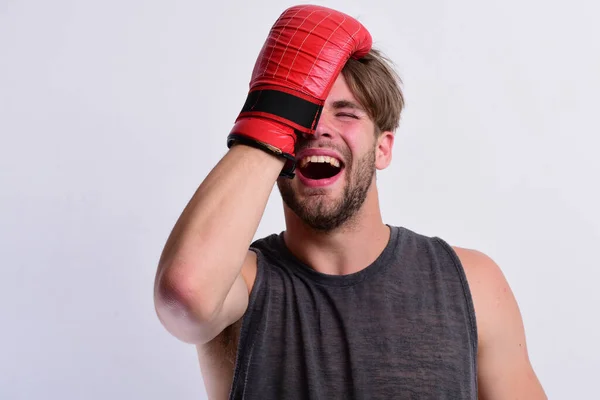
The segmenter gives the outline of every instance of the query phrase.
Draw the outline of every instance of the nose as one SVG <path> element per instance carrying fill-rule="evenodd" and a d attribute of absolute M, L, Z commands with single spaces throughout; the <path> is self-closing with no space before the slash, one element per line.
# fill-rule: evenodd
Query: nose
<path fill-rule="evenodd" d="M 313 134 L 303 134 L 304 139 L 318 139 L 324 137 L 331 139 L 333 135 L 332 136 L 333 130 L 333 126 L 330 124 L 329 117 L 323 112 L 320 117 L 314 132 Z"/>

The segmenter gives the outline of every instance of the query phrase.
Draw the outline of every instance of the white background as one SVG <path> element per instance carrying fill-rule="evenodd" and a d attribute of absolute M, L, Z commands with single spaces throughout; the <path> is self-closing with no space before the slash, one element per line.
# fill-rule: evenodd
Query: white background
<path fill-rule="evenodd" d="M 0 0 L 0 303 L 0 399 L 203 399 L 205 394 L 194 348 L 169 335 L 155 316 L 152 293 L 156 265 L 166 239 L 179 214 L 203 178 L 226 150 L 226 136 L 244 101 L 253 64 L 272 23 L 286 7 L 296 3 L 285 1 L 50 1 Z M 600 367 L 599 303 L 600 179 L 599 145 L 600 33 L 595 2 L 526 0 L 484 1 L 338 1 L 316 2 L 358 17 L 373 34 L 375 44 L 394 60 L 404 82 L 407 105 L 397 137 L 392 165 L 378 176 L 385 221 L 488 253 L 502 267 L 517 297 L 524 317 L 532 363 L 549 396 L 554 399 L 594 398 Z M 284 230 L 281 200 L 275 188 L 257 237 Z"/>

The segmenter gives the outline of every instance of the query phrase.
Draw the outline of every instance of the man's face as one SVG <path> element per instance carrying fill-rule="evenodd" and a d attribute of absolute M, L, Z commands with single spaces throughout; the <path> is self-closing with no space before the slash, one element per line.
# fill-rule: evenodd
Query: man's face
<path fill-rule="evenodd" d="M 280 178 L 277 183 L 284 203 L 305 223 L 312 228 L 321 231 L 330 231 L 342 225 L 358 212 L 365 200 L 376 170 L 376 150 L 377 142 L 372 121 L 355 99 L 340 73 L 327 99 L 315 135 L 307 135 L 299 137 L 296 147 L 297 169 L 295 179 Z"/>

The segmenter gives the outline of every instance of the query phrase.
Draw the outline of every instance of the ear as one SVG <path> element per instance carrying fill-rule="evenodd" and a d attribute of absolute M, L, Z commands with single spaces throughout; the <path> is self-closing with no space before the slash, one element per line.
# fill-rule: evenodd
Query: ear
<path fill-rule="evenodd" d="M 376 169 L 382 170 L 388 167 L 391 162 L 392 158 L 392 149 L 394 141 L 394 134 L 389 131 L 383 131 L 379 136 L 377 140 L 375 151 L 376 151 Z"/>

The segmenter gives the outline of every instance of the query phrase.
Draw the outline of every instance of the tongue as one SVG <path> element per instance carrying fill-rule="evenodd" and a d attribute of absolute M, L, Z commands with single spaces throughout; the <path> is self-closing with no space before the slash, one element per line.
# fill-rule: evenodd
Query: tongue
<path fill-rule="evenodd" d="M 317 163 L 309 162 L 305 167 L 301 168 L 301 171 L 304 176 L 310 179 L 315 179 L 315 180 L 328 178 L 332 177 L 336 175 L 340 172 L 340 168 L 335 167 L 328 163 Z"/>

